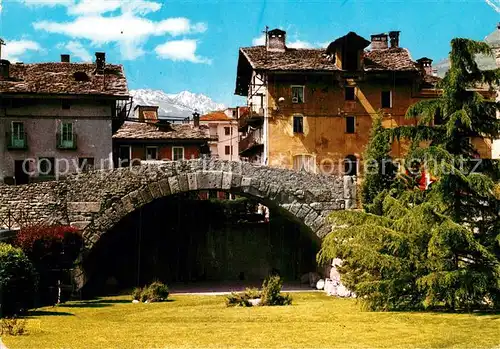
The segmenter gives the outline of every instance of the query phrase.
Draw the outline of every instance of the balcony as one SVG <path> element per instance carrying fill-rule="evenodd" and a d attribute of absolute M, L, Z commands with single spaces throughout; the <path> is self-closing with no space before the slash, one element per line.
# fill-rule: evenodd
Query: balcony
<path fill-rule="evenodd" d="M 244 138 L 240 140 L 239 145 L 239 154 L 243 157 L 247 157 L 253 155 L 262 151 L 263 147 L 262 129 L 257 129 L 252 131 Z"/>
<path fill-rule="evenodd" d="M 262 126 L 264 118 L 264 112 L 263 108 L 256 109 L 252 110 L 252 107 L 248 108 L 250 109 L 248 113 L 244 115 L 241 116 L 239 120 L 239 128 L 240 132 L 244 131 L 247 127 L 248 126 L 257 127 Z"/>
<path fill-rule="evenodd" d="M 57 133 L 57 146 L 56 144 L 57 149 L 64 150 L 75 150 L 77 147 L 77 135 L 74 133 L 72 133 L 72 137 L 71 138 L 67 137 L 64 140 L 61 133 Z"/>
<path fill-rule="evenodd" d="M 23 150 L 27 149 L 28 142 L 27 141 L 27 133 L 23 132 L 14 134 L 7 131 L 6 135 L 7 145 L 7 149 L 12 150 Z"/>

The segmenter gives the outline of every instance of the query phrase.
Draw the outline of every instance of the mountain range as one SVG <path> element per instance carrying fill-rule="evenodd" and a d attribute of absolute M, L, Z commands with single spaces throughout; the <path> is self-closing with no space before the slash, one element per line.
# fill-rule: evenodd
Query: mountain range
<path fill-rule="evenodd" d="M 158 113 L 159 117 L 180 118 L 191 117 L 194 111 L 196 110 L 202 115 L 212 111 L 221 110 L 226 108 L 224 104 L 214 102 L 210 97 L 202 94 L 197 94 L 187 91 L 183 91 L 176 94 L 168 94 L 161 90 L 143 89 L 138 89 L 136 90 L 131 90 L 130 93 L 133 98 L 133 108 L 136 105 L 155 105 L 159 106 Z"/>

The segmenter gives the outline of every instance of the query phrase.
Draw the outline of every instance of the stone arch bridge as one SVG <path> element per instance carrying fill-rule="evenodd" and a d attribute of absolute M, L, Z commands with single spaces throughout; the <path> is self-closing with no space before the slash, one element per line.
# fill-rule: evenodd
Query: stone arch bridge
<path fill-rule="evenodd" d="M 14 225 L 41 223 L 50 224 L 70 224 L 83 230 L 84 248 L 82 259 L 99 240 L 101 236 L 107 232 L 125 216 L 158 198 L 189 191 L 208 190 L 222 190 L 253 198 L 268 206 L 278 206 L 304 224 L 321 239 L 331 230 L 326 219 L 330 211 L 354 208 L 356 201 L 356 183 L 353 177 L 343 177 L 327 176 L 229 161 L 197 159 L 117 169 L 96 171 L 72 175 L 63 180 L 16 186 L 0 186 L 0 226 L 6 226 L 8 221 Z M 80 287 L 85 283 L 85 273 L 80 266 L 75 276 Z"/>

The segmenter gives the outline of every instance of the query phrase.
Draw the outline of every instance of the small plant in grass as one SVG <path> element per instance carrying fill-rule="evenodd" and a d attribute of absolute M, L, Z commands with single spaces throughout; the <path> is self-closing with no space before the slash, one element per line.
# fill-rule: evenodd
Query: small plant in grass
<path fill-rule="evenodd" d="M 258 299 L 261 298 L 261 293 L 258 289 L 254 288 L 247 288 L 244 292 L 238 293 L 233 292 L 229 295 L 226 298 L 226 304 L 228 307 L 231 306 L 243 306 L 248 307 L 252 306 L 250 300 L 254 299 Z"/>
<path fill-rule="evenodd" d="M 292 302 L 292 297 L 288 294 L 281 294 L 282 284 L 282 280 L 278 275 L 268 277 L 263 283 L 261 292 L 260 290 L 253 288 L 247 288 L 244 292 L 238 293 L 232 293 L 226 297 L 226 306 L 242 306 L 249 307 L 253 305 L 251 300 L 257 299 L 261 299 L 260 305 L 267 306 L 290 305 Z"/>
<path fill-rule="evenodd" d="M 22 335 L 26 333 L 26 320 L 24 319 L 20 319 L 16 317 L 13 317 L 9 318 L 2 318 L 0 324 L 0 335 L 5 335 L 18 336 Z"/>
<path fill-rule="evenodd" d="M 164 301 L 168 298 L 169 294 L 169 290 L 167 286 L 159 281 L 156 281 L 143 288 L 135 288 L 132 294 L 133 300 L 136 300 L 144 302 L 157 302 Z"/>
<path fill-rule="evenodd" d="M 133 301 L 134 300 L 140 301 L 141 299 L 142 288 L 138 287 L 136 287 L 132 292 Z"/>
<path fill-rule="evenodd" d="M 278 275 L 268 277 L 263 283 L 262 288 L 262 305 L 267 306 L 290 305 L 292 302 L 292 297 L 288 294 L 281 294 L 282 286 L 282 280 Z"/>

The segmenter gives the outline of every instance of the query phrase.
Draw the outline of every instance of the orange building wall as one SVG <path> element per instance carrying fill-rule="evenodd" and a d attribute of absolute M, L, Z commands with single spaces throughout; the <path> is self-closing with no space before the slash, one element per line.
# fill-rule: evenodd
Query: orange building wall
<path fill-rule="evenodd" d="M 415 124 L 416 120 L 404 118 L 407 108 L 418 100 L 413 95 L 411 82 L 407 80 L 397 84 L 378 82 L 357 82 L 356 87 L 356 101 L 345 101 L 344 89 L 337 80 L 325 78 L 316 78 L 317 81 L 303 81 L 294 82 L 292 77 L 284 77 L 277 76 L 269 78 L 269 104 L 270 109 L 269 128 L 269 164 L 272 166 L 293 168 L 293 156 L 305 154 L 313 155 L 316 159 L 317 166 L 322 165 L 325 170 L 333 167 L 334 171 L 341 171 L 343 161 L 347 155 L 354 155 L 360 160 L 368 141 L 373 118 L 379 110 L 384 113 L 383 124 L 386 128 L 400 125 Z M 305 85 L 304 97 L 305 103 L 301 104 L 291 104 L 291 85 L 301 85 Z M 304 116 L 304 134 L 293 134 L 293 117 L 296 113 Z M 392 90 L 392 108 L 381 110 L 381 94 L 382 90 Z M 356 132 L 352 134 L 346 134 L 345 116 L 356 116 Z M 394 142 L 392 156 L 397 157 L 404 153 L 406 148 L 405 144 Z M 281 96 L 286 100 L 277 107 L 276 102 Z"/>

